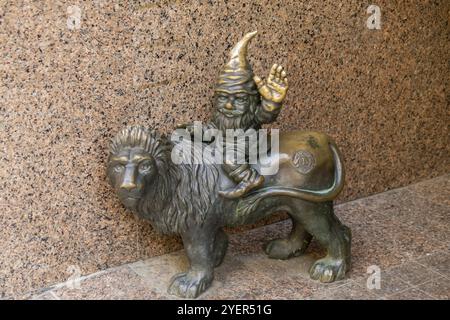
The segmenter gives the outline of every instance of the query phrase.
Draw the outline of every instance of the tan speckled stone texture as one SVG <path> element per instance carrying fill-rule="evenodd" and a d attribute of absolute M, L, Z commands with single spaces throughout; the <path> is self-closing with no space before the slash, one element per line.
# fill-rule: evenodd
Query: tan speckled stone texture
<path fill-rule="evenodd" d="M 106 183 L 104 169 L 109 140 L 122 126 L 139 123 L 168 131 L 176 123 L 209 117 L 214 80 L 225 60 L 229 49 L 245 32 L 258 29 L 260 35 L 250 47 L 251 61 L 257 74 L 264 76 L 274 62 L 283 63 L 288 69 L 291 87 L 284 109 L 274 126 L 285 130 L 296 129 L 321 130 L 334 137 L 342 149 L 348 171 L 347 186 L 339 201 L 350 200 L 446 173 L 449 169 L 448 91 L 450 74 L 448 64 L 450 48 L 448 18 L 450 3 L 446 1 L 376 1 L 382 11 L 382 30 L 366 29 L 366 9 L 371 1 L 236 1 L 4 1 L 0 0 L 0 200 L 0 246 L 0 296 L 12 296 L 67 279 L 77 267 L 83 274 L 180 249 L 178 239 L 157 235 L 147 223 L 137 220 L 122 208 Z M 68 5 L 77 5 L 81 10 L 80 29 L 70 30 L 67 25 Z"/>

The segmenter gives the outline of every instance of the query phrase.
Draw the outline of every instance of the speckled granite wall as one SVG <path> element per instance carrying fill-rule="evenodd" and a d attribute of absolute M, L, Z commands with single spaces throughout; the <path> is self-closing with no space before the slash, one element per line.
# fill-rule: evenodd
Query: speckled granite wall
<path fill-rule="evenodd" d="M 0 296 L 17 296 L 22 292 L 63 280 L 78 270 L 83 274 L 149 256 L 161 254 L 181 247 L 176 239 L 159 236 L 145 223 L 134 218 L 121 207 L 106 183 L 104 169 L 109 140 L 122 126 L 136 123 L 151 125 L 167 131 L 179 122 L 208 118 L 214 81 L 231 45 L 247 31 L 259 29 L 258 41 L 251 44 L 251 60 L 257 73 L 264 76 L 273 62 L 280 62 L 288 67 L 291 87 L 285 107 L 276 125 L 285 130 L 299 128 L 325 131 L 335 138 L 343 151 L 348 171 L 348 183 L 340 201 L 353 199 L 449 172 L 448 94 L 449 84 L 449 1 L 375 1 L 382 9 L 382 30 L 369 30 L 366 26 L 368 1 L 241 1 L 234 0 L 224 1 L 2 1 L 0 5 L 0 150 L 1 213 L 0 218 Z M 80 23 L 76 20 L 77 9 L 72 4 L 81 9 Z"/>

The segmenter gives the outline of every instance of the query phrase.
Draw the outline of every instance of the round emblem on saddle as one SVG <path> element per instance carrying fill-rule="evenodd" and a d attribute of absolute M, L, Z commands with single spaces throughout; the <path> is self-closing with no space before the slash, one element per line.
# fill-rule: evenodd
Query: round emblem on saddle
<path fill-rule="evenodd" d="M 299 150 L 293 155 L 292 160 L 293 165 L 295 166 L 300 173 L 305 174 L 309 173 L 314 167 L 315 165 L 315 159 L 313 155 L 308 151 L 304 150 Z"/>

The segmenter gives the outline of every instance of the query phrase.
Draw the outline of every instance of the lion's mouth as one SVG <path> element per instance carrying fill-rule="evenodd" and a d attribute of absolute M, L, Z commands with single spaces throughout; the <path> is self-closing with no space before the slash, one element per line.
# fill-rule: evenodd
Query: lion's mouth
<path fill-rule="evenodd" d="M 126 207 L 130 208 L 134 208 L 139 203 L 140 199 L 141 198 L 133 197 L 124 197 L 122 198 L 122 202 Z"/>
<path fill-rule="evenodd" d="M 142 193 L 141 189 L 136 188 L 131 190 L 122 189 L 122 188 L 117 191 L 117 192 L 119 196 L 120 197 L 124 199 L 127 198 L 134 198 L 138 199 L 139 198 L 142 196 Z"/>
<path fill-rule="evenodd" d="M 129 196 L 131 197 L 126 197 L 125 200 L 138 200 L 141 198 L 137 197 L 135 197 Z"/>
<path fill-rule="evenodd" d="M 138 204 L 138 203 L 142 197 L 143 196 L 139 193 L 133 192 L 119 192 L 119 197 L 124 205 L 128 207 L 133 207 Z"/>

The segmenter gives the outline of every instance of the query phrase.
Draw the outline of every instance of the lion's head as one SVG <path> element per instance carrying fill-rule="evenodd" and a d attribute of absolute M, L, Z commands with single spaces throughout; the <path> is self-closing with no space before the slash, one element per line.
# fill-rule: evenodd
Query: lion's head
<path fill-rule="evenodd" d="M 154 131 L 138 126 L 124 128 L 113 140 L 108 160 L 107 173 L 110 182 L 122 203 L 129 209 L 141 217 L 150 221 L 157 230 L 163 233 L 178 233 L 185 228 L 189 220 L 201 224 L 216 200 L 218 171 L 214 165 L 194 164 L 175 164 L 171 159 L 171 151 L 174 145 L 170 140 Z"/>
<path fill-rule="evenodd" d="M 107 174 L 110 182 L 123 204 L 131 210 L 136 211 L 140 201 L 154 181 L 159 171 L 164 169 L 167 158 L 167 151 L 169 149 L 162 145 L 162 140 L 156 132 L 150 130 L 140 126 L 124 128 L 112 141 L 110 154 L 108 160 Z"/>

